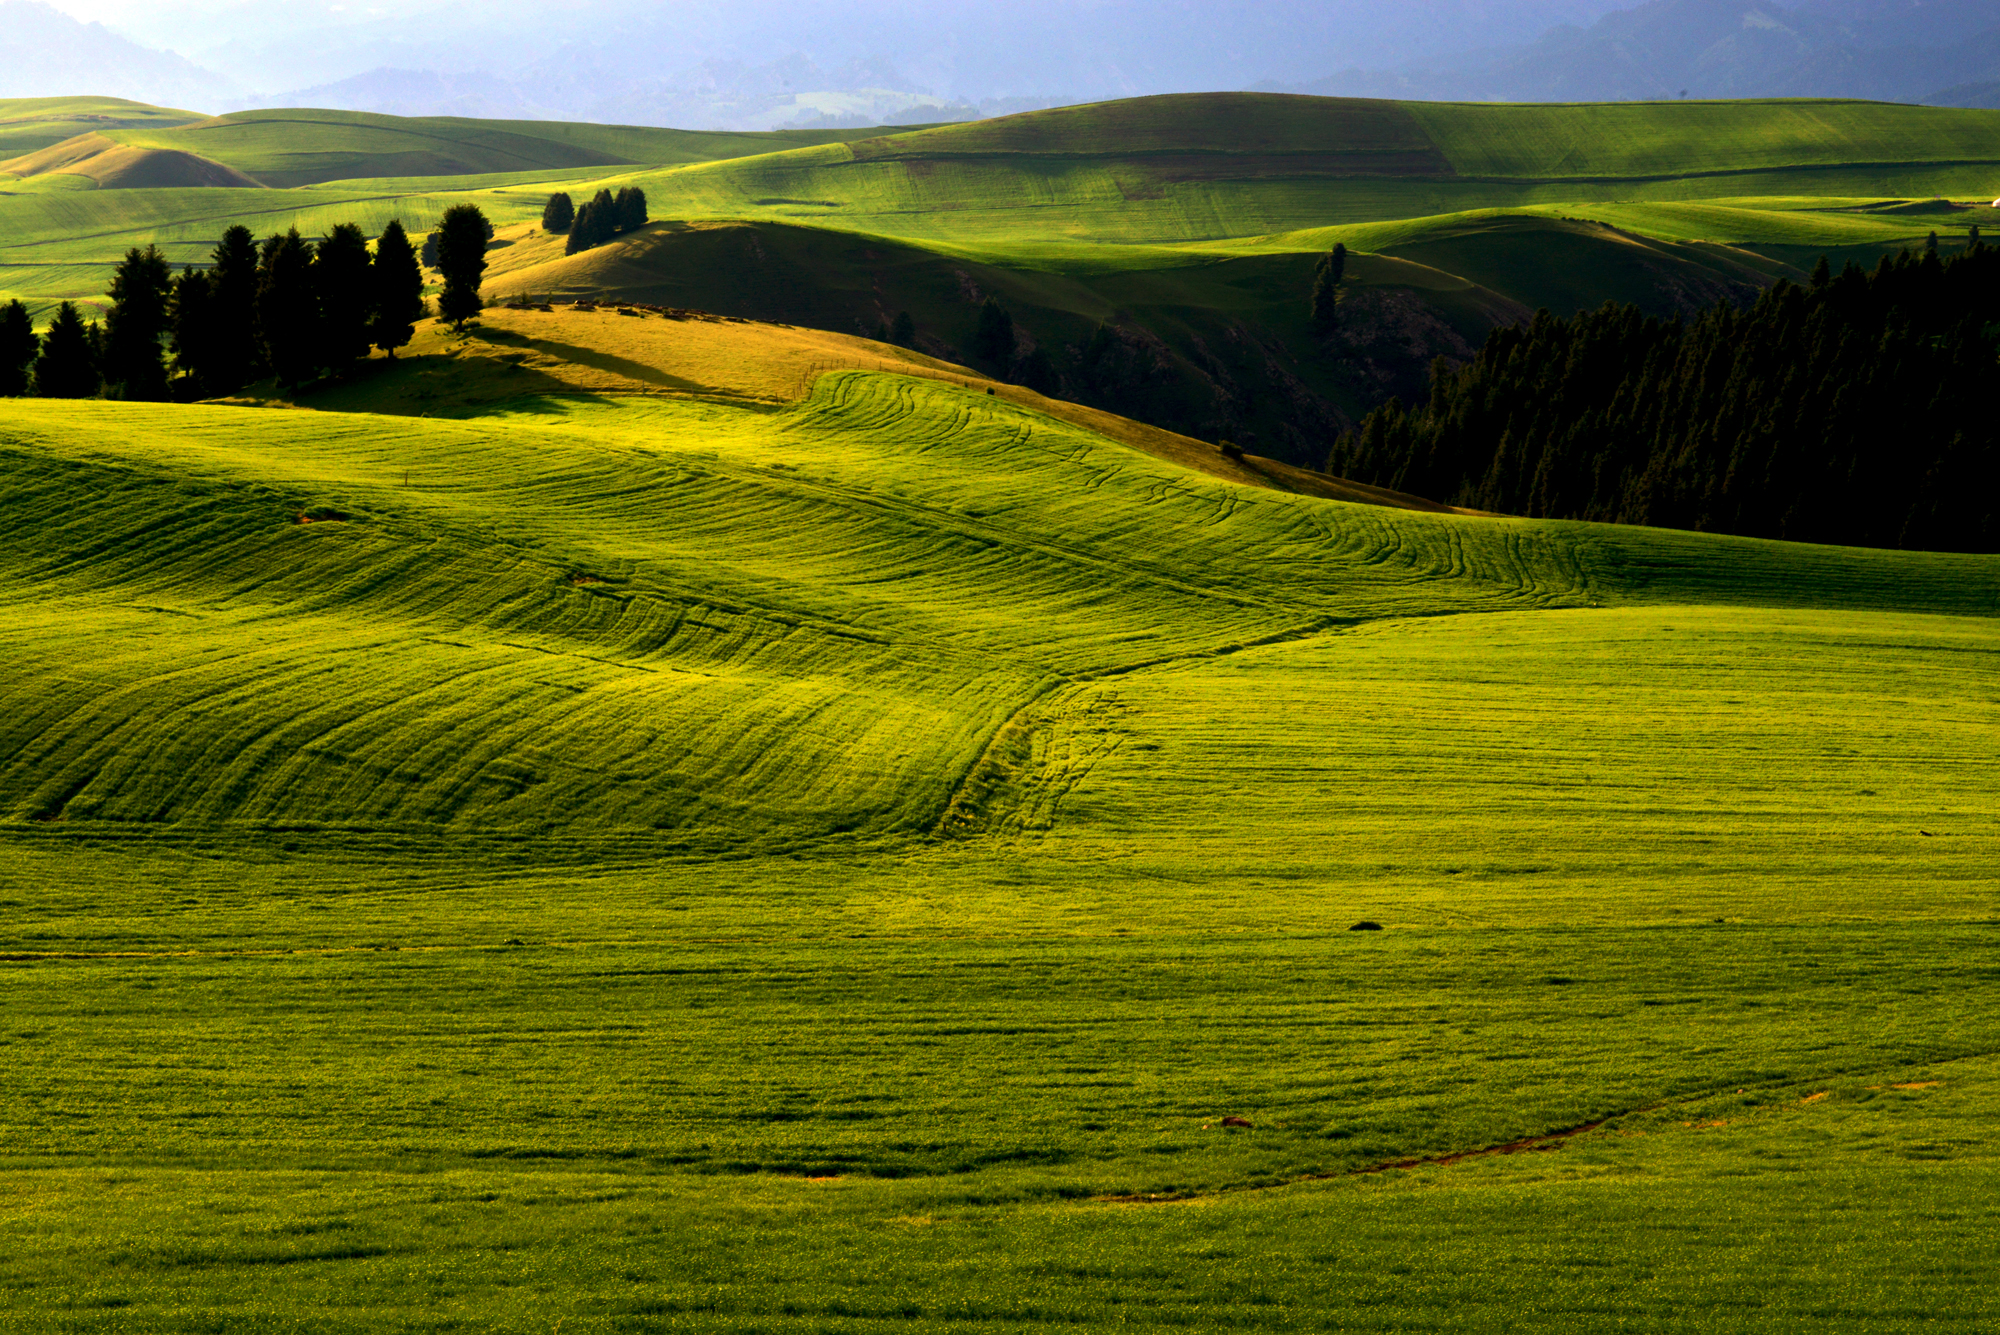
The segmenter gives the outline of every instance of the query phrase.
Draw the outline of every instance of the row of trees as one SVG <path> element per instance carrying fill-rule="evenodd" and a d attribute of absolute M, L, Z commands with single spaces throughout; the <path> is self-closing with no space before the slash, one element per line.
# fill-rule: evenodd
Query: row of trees
<path fill-rule="evenodd" d="M 600 191 L 579 209 L 567 193 L 559 192 L 550 197 L 545 207 L 542 222 L 544 230 L 553 234 L 567 233 L 566 254 L 573 255 L 603 244 L 618 235 L 637 230 L 649 221 L 648 201 L 643 189 L 625 186 L 614 195 L 607 189 Z"/>
<path fill-rule="evenodd" d="M 114 274 L 105 325 L 86 324 L 74 303 L 62 303 L 47 333 L 37 339 L 25 308 L 17 301 L 0 312 L 0 394 L 37 393 L 45 397 L 206 398 L 230 394 L 269 374 L 291 389 L 323 373 L 340 373 L 378 347 L 393 358 L 428 312 L 419 258 L 400 222 L 391 220 L 372 247 L 357 224 L 341 223 L 315 243 L 293 229 L 259 243 L 245 226 L 228 228 L 205 269 L 188 266 L 177 276 L 156 246 L 130 249 Z M 484 309 L 479 293 L 490 229 L 478 208 L 463 204 L 447 211 L 434 236 L 444 281 L 438 313 L 459 326 Z"/>
<path fill-rule="evenodd" d="M 1519 515 L 1621 522 L 1850 545 L 1978 551 L 2000 550 L 2000 507 L 1989 481 L 2000 439 L 1991 388 L 2000 378 L 2000 251 L 1978 244 L 1947 262 L 1932 248 L 1884 259 L 1872 274 L 1851 264 L 1836 278 L 1823 259 L 1806 287 L 1781 282 L 1747 310 L 1722 303 L 1691 323 L 1645 318 L 1636 308 L 1611 306 L 1564 321 L 1542 311 L 1529 326 L 1496 331 L 1472 363 L 1457 371 L 1436 363 L 1429 400 L 1410 411 L 1392 400 L 1337 443 L 1327 462 L 1329 472 L 1416 494 Z"/>

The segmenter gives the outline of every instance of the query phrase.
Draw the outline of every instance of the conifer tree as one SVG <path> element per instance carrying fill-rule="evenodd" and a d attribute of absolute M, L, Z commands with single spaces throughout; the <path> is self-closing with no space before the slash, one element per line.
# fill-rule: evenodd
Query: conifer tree
<path fill-rule="evenodd" d="M 176 392 L 187 400 L 213 396 L 213 386 L 221 376 L 218 370 L 218 334 L 215 298 L 217 283 L 212 275 L 187 265 L 174 283 L 170 300 L 169 342 L 175 371 L 181 376 Z"/>
<path fill-rule="evenodd" d="M 154 401 L 165 399 L 167 374 L 162 341 L 167 331 L 169 293 L 172 281 L 171 268 L 157 246 L 150 245 L 143 250 L 131 248 L 114 273 L 109 292 L 112 303 L 108 317 L 102 374 L 115 396 L 128 399 Z"/>
<path fill-rule="evenodd" d="M 571 196 L 566 192 L 557 192 L 549 197 L 542 216 L 541 225 L 544 231 L 553 234 L 567 233 L 573 224 L 576 210 Z"/>
<path fill-rule="evenodd" d="M 1810 286 L 1815 292 L 1822 291 L 1831 284 L 1832 278 L 1828 256 L 1821 255 L 1810 276 Z"/>
<path fill-rule="evenodd" d="M 573 256 L 594 247 L 598 223 L 597 211 L 592 202 L 586 201 L 576 212 L 567 236 L 564 255 Z"/>
<path fill-rule="evenodd" d="M 462 331 L 466 322 L 479 314 L 484 306 L 479 294 L 486 265 L 485 254 L 491 230 L 483 213 L 474 205 L 460 204 L 446 211 L 437 230 L 439 267 L 444 279 L 444 288 L 439 300 L 439 315 Z"/>
<path fill-rule="evenodd" d="M 311 377 L 319 367 L 324 344 L 321 328 L 320 294 L 314 271 L 314 249 L 293 227 L 286 234 L 267 239 L 260 268 L 257 301 L 257 325 L 265 362 L 282 385 L 293 390 Z"/>
<path fill-rule="evenodd" d="M 1310 297 L 1310 315 L 1314 324 L 1323 329 L 1330 328 L 1336 321 L 1340 285 L 1344 278 L 1347 256 L 1344 243 L 1340 243 L 1330 252 L 1323 256 L 1315 268 Z"/>
<path fill-rule="evenodd" d="M 213 319 L 213 354 L 201 371 L 203 393 L 212 396 L 232 394 L 259 376 L 263 370 L 257 331 L 257 301 L 260 257 L 258 244 L 249 228 L 237 224 L 227 229 L 212 253 L 209 300 Z"/>
<path fill-rule="evenodd" d="M 635 231 L 645 226 L 649 219 L 647 199 L 643 190 L 635 187 L 620 188 L 614 203 L 616 221 L 614 230 L 619 233 Z"/>
<path fill-rule="evenodd" d="M 1836 279 L 1821 265 L 1808 288 L 1780 282 L 1748 309 L 1722 303 L 1690 322 L 1647 319 L 1635 308 L 1610 306 L 1563 321 L 1543 311 L 1525 328 L 1500 328 L 1465 368 L 1435 365 L 1429 401 L 1409 411 L 1392 402 L 1370 414 L 1328 456 L 1329 471 L 1387 487 L 1523 515 L 1645 524 L 1848 545 L 1990 551 L 2000 548 L 2000 520 L 1983 477 L 2000 449 L 2000 426 L 1988 408 L 1994 352 L 1985 330 L 2000 302 L 2000 253 L 1983 246 L 1946 260 L 1919 250 L 1886 257 L 1871 275 L 1850 263 Z"/>
<path fill-rule="evenodd" d="M 1005 363 L 1012 355 L 1015 344 L 1013 321 L 1008 313 L 995 297 L 989 296 L 982 305 L 973 341 L 975 354 L 987 361 Z"/>
<path fill-rule="evenodd" d="M 25 304 L 16 298 L 0 309 L 0 397 L 19 397 L 27 394 L 30 381 L 29 372 L 40 349 L 40 342 Z"/>
<path fill-rule="evenodd" d="M 313 270 L 319 294 L 322 317 L 322 339 L 321 364 L 338 370 L 369 355 L 374 311 L 371 259 L 367 238 L 358 225 L 350 222 L 336 225 L 318 245 Z"/>
<path fill-rule="evenodd" d="M 911 349 L 916 348 L 916 327 L 911 313 L 905 310 L 898 313 L 890 331 L 889 341 L 898 346 Z"/>
<path fill-rule="evenodd" d="M 1038 346 L 1022 360 L 1017 383 L 1045 396 L 1054 397 L 1060 388 L 1060 377 L 1054 362 L 1044 347 Z"/>
<path fill-rule="evenodd" d="M 72 399 L 93 397 L 99 392 L 101 381 L 91 329 L 86 327 L 75 304 L 66 301 L 60 304 L 48 331 L 44 336 L 35 366 L 35 390 L 42 397 Z"/>
<path fill-rule="evenodd" d="M 427 306 L 423 295 L 424 277 L 415 252 L 399 220 L 390 220 L 377 243 L 369 274 L 374 317 L 369 332 L 370 341 L 394 360 L 396 349 L 407 345 L 414 336 L 414 324 L 427 316 Z"/>

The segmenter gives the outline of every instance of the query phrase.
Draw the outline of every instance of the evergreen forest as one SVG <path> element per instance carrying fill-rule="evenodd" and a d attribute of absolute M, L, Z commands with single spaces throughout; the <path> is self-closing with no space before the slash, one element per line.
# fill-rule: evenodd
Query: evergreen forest
<path fill-rule="evenodd" d="M 1691 322 L 1645 317 L 1635 307 L 1612 305 L 1565 320 L 1542 311 L 1528 327 L 1497 329 L 1468 366 L 1434 365 L 1430 397 L 1412 410 L 1391 399 L 1335 445 L 1326 467 L 1341 476 L 1489 511 L 1534 517 L 1604 521 L 1843 545 L 1990 552 L 2000 546 L 2000 519 L 1987 482 L 2000 429 L 1992 413 L 1994 356 L 2000 344 L 2000 251 L 1979 243 L 1947 261 L 1933 247 L 1884 258 L 1872 273 L 1850 264 L 1836 277 L 1823 259 L 1806 286 L 1781 281 L 1746 310 L 1725 301 Z"/>

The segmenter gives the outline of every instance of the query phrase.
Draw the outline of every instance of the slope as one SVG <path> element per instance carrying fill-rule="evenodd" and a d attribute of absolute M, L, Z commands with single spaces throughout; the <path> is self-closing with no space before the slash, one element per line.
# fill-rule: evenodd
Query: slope
<path fill-rule="evenodd" d="M 88 132 L 127 128 L 183 126 L 206 118 L 200 113 L 174 110 L 116 98 L 90 97 L 0 99 L 0 160 L 24 155 Z"/>
<path fill-rule="evenodd" d="M 0 163 L 0 178 L 27 180 L 57 176 L 76 176 L 101 189 L 225 188 L 260 188 L 259 182 L 242 173 L 207 158 L 178 150 L 134 147 L 90 131 L 49 147 Z"/>
<path fill-rule="evenodd" d="M 981 259 L 978 251 L 927 247 L 800 224 L 703 222 L 662 224 L 577 256 L 563 257 L 561 241 L 525 227 L 503 231 L 491 262 L 489 290 L 504 296 L 583 297 L 662 304 L 883 337 L 900 312 L 912 314 L 918 347 L 931 355 L 1212 443 L 1224 438 L 1292 463 L 1316 468 L 1345 424 L 1387 393 L 1416 393 L 1433 356 L 1466 357 L 1495 325 L 1524 318 L 1533 308 L 1433 269 L 1389 259 L 1357 258 L 1347 298 L 1350 317 L 1333 333 L 1313 328 L 1303 299 L 1317 257 L 1301 246 L 1288 253 L 1229 255 L 1152 250 L 1122 266 L 1103 265 L 1094 254 L 1071 268 L 1055 256 L 1033 270 Z M 980 350 L 976 326 L 988 296 L 1001 301 L 1015 322 L 1015 343 L 998 356 Z"/>
<path fill-rule="evenodd" d="M 1054 238 L 1127 243 L 1198 240 L 1541 203 L 1766 195 L 1979 196 L 2000 164 L 2000 114 L 1982 111 L 1811 101 L 1533 106 L 1400 104 L 1248 94 L 1206 94 L 1137 99 L 1019 116 L 638 177 L 669 216 L 803 218 L 880 234 L 1026 247 Z"/>
<path fill-rule="evenodd" d="M 462 334 L 434 320 L 419 325 L 414 341 L 393 361 L 378 359 L 361 364 L 345 381 L 313 388 L 301 400 L 312 407 L 339 411 L 437 416 L 479 416 L 495 412 L 566 411 L 567 395 L 668 397 L 765 408 L 803 400 L 820 375 L 842 370 L 866 370 L 918 377 L 975 390 L 1211 477 L 1243 485 L 1348 501 L 1445 513 L 1450 507 L 1252 454 L 1234 458 L 1207 442 L 988 377 L 958 364 L 857 336 L 745 320 L 686 309 L 512 304 L 490 309 Z"/>
<path fill-rule="evenodd" d="M 111 828 L 310 827 L 390 841 L 428 831 L 535 833 L 549 849 L 616 836 L 636 847 L 766 846 L 837 834 L 878 838 L 929 830 L 1000 723 L 1056 685 L 1365 621 L 1420 612 L 1589 604 L 1630 585 L 1629 565 L 1684 586 L 1708 551 L 1753 573 L 1726 545 L 1356 507 L 1212 481 L 976 390 L 893 375 L 845 372 L 822 377 L 802 406 L 783 414 L 677 399 L 544 405 L 462 424 L 315 413 L 23 403 L 7 420 L 9 605 L 19 612 L 6 680 L 12 763 L 0 772 L 0 802 L 13 820 Z M 1991 607 L 1993 562 L 1876 558 L 1869 584 L 1900 607 Z M 1827 599 L 1860 566 L 1835 553 L 1798 552 L 1785 598 Z"/>
<path fill-rule="evenodd" d="M 800 1330 L 892 1322 L 912 1332 L 1122 1329 L 1506 1329 L 1531 1310 L 1568 1330 L 1897 1331 L 1992 1324 L 2000 1026 L 1992 957 L 2000 562 L 1387 510 L 1231 485 L 1125 448 L 1002 396 L 903 371 L 839 370 L 789 407 L 677 392 L 548 392 L 455 420 L 275 409 L 21 402 L 0 423 L 0 707 L 0 1071 L 0 1322 L 95 1331 L 284 1326 L 379 1332 L 475 1327 Z M 675 361 L 700 388 L 775 392 L 791 357 L 724 340 Z M 566 320 L 558 341 L 595 356 L 671 335 L 663 320 L 509 311 L 494 321 Z M 672 336 L 780 332 L 679 321 Z"/>
<path fill-rule="evenodd" d="M 360 178 L 418 178 L 546 171 L 569 168 L 643 163 L 654 165 L 713 161 L 841 140 L 841 131 L 810 131 L 755 133 L 694 132 L 642 127 L 443 118 L 406 118 L 345 111 L 300 109 L 245 111 L 172 128 L 136 127 L 109 131 L 111 137 L 132 147 L 184 152 L 222 163 L 272 187 L 283 188 Z"/>

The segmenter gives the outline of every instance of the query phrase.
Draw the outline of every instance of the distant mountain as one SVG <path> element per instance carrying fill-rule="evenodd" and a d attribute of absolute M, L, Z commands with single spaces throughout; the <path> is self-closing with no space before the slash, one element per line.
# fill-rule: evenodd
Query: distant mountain
<path fill-rule="evenodd" d="M 1383 72 L 1349 71 L 1293 89 L 1331 94 L 1521 101 L 1576 101 L 1811 96 L 1918 102 L 1957 100 L 2000 79 L 2000 4 L 1993 0 L 1812 0 L 1788 5 L 1769 0 L 1655 0 L 1608 16 L 1588 27 L 1560 26 L 1525 48 L 1454 68 Z"/>
<path fill-rule="evenodd" d="M 479 106 L 501 114 L 670 124 L 698 128 L 760 129 L 788 123 L 923 118 L 1020 101 L 1035 106 L 1162 92 L 1245 88 L 1262 80 L 1309 78 L 1343 63 L 1392 64 L 1527 41 L 1557 22 L 1587 23 L 1631 0 L 1232 0 L 1012 0 L 1006 5 L 939 4 L 928 0 L 676 0 L 403 0 L 395 6 L 311 5 L 276 11 L 251 1 L 203 0 L 195 14 L 134 14 L 144 31 L 257 89 L 255 107 L 320 102 L 352 109 L 441 114 Z"/>
<path fill-rule="evenodd" d="M 1977 108 L 2000 108 L 2000 81 L 1962 85 L 1943 90 L 1926 99 L 1934 105 Z"/>
<path fill-rule="evenodd" d="M 0 33 L 5 35 L 11 56 L 0 62 L 0 97 L 111 96 L 164 105 L 204 108 L 239 93 L 227 80 L 175 54 L 153 50 L 123 38 L 96 23 L 82 23 L 36 0 L 0 0 Z"/>
<path fill-rule="evenodd" d="M 1010 99 L 979 104 L 942 98 L 915 86 L 886 61 L 854 61 L 830 72 L 797 54 L 760 67 L 718 59 L 667 77 L 606 79 L 553 61 L 521 77 L 384 68 L 328 84 L 241 100 L 230 109 L 304 106 L 408 116 L 455 116 L 510 119 L 573 120 L 711 129 L 837 128 L 963 120 L 1055 105 L 1059 99 Z"/>

